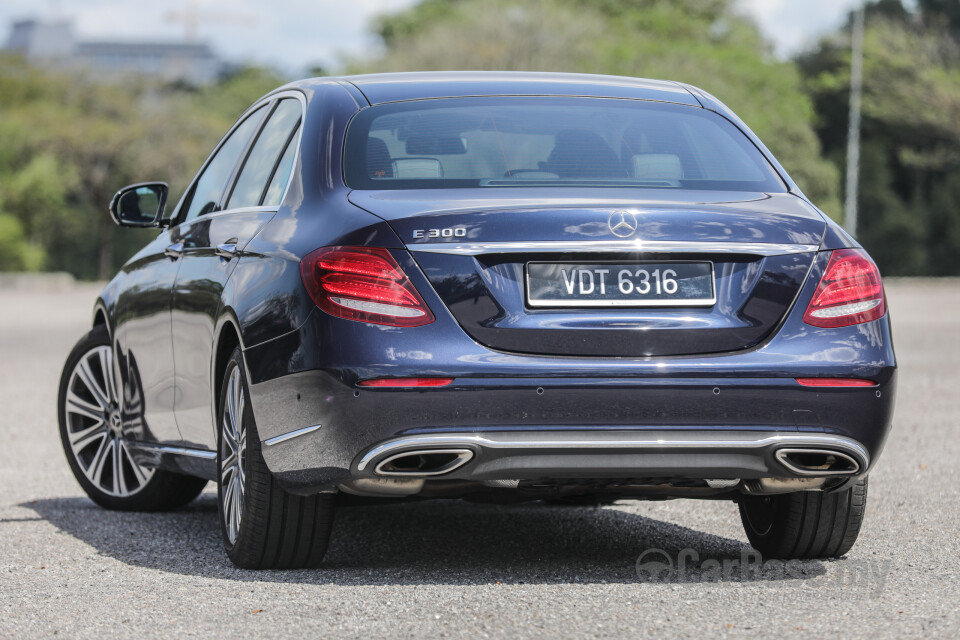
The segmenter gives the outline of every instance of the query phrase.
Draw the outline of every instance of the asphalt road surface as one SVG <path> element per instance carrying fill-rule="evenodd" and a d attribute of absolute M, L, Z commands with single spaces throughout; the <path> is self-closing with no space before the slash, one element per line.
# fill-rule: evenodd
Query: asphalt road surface
<path fill-rule="evenodd" d="M 776 563 L 751 558 L 734 504 L 722 502 L 629 502 L 610 507 L 490 506 L 448 501 L 341 509 L 324 568 L 315 571 L 253 572 L 234 569 L 222 551 L 213 495 L 209 490 L 184 510 L 162 514 L 113 513 L 98 508 L 86 498 L 68 470 L 57 436 L 55 404 L 60 366 L 75 340 L 88 329 L 96 288 L 81 285 L 64 291 L 0 292 L 0 638 L 57 636 L 73 638 L 138 637 L 504 637 L 663 636 L 686 637 L 960 637 L 960 494 L 957 471 L 960 458 L 960 281 L 899 281 L 887 283 L 901 370 L 894 430 L 871 480 L 867 516 L 857 545 L 843 561 Z"/>

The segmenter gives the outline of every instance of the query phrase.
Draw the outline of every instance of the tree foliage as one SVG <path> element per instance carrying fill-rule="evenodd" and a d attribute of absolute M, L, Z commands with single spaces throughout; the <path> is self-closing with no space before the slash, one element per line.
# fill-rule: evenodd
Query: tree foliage
<path fill-rule="evenodd" d="M 582 72 L 671 79 L 691 83 L 719 97 L 739 114 L 766 143 L 800 185 L 822 208 L 833 214 L 839 214 L 837 167 L 821 158 L 820 143 L 813 128 L 814 114 L 811 102 L 802 91 L 801 77 L 793 63 L 776 61 L 755 25 L 735 12 L 732 0 L 533 0 L 521 3 L 508 0 L 425 0 L 406 11 L 382 18 L 376 28 L 386 50 L 377 58 L 353 62 L 356 71 L 441 70 L 518 70 Z"/>
<path fill-rule="evenodd" d="M 283 82 L 275 73 L 253 69 L 240 70 L 215 87 L 200 90 L 132 82 L 105 85 L 86 77 L 41 70 L 12 55 L 0 55 L 0 224 L 0 248 L 5 249 L 1 269 L 46 269 L 67 271 L 83 278 L 108 278 L 131 254 L 149 239 L 151 232 L 116 228 L 106 214 L 106 207 L 114 192 L 126 184 L 157 179 L 171 183 L 171 207 L 219 138 L 249 103 Z"/>
<path fill-rule="evenodd" d="M 955 257 L 960 251 L 960 43 L 957 39 L 957 3 L 929 1 L 919 3 L 920 9 L 912 14 L 897 0 L 884 0 L 871 6 L 867 15 L 864 43 L 861 167 L 858 194 L 858 239 L 871 251 L 884 273 L 891 275 L 945 275 L 959 272 Z M 798 61 L 819 116 L 817 128 L 826 156 L 842 167 L 845 163 L 850 75 L 850 42 L 848 28 L 827 38 Z M 951 10 L 942 14 L 937 8 L 942 4 Z"/>
<path fill-rule="evenodd" d="M 737 12 L 734 0 L 423 0 L 410 8 L 381 18 L 373 27 L 384 43 L 380 54 L 350 62 L 349 71 L 473 69 L 566 71 L 673 79 L 701 87 L 727 103 L 756 131 L 805 191 L 825 212 L 840 217 L 840 170 L 844 168 L 850 81 L 850 23 L 792 62 L 777 60 L 754 23 Z M 105 85 L 85 76 L 37 69 L 16 57 L 0 53 L 0 270 L 62 269 L 84 278 L 107 277 L 152 234 L 112 226 L 104 209 L 114 191 L 128 183 L 159 179 L 171 184 L 171 207 L 222 134 L 253 101 L 284 81 L 270 69 L 240 68 L 211 87 L 159 86 L 143 80 Z M 960 3 L 956 0 L 878 0 L 869 5 L 866 33 L 858 237 L 888 275 L 936 275 L 960 273 L 956 256 L 960 251 Z"/>

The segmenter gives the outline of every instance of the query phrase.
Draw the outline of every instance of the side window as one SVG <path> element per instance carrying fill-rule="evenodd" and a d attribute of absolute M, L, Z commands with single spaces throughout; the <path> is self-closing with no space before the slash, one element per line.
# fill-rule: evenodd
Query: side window
<path fill-rule="evenodd" d="M 235 165 L 266 111 L 263 106 L 249 116 L 238 126 L 220 148 L 204 170 L 202 175 L 196 182 L 183 206 L 186 213 L 184 221 L 189 221 L 215 210 L 224 189 Z"/>
<path fill-rule="evenodd" d="M 290 137 L 285 150 L 275 169 L 263 201 L 263 206 L 278 206 L 281 201 L 293 167 L 293 162 L 298 142 L 297 134 L 300 128 L 298 128 Z"/>
<path fill-rule="evenodd" d="M 295 99 L 283 99 L 278 105 L 261 131 L 241 171 L 226 208 L 236 208 L 258 206 L 279 159 L 299 122 L 301 117 L 301 103 Z"/>

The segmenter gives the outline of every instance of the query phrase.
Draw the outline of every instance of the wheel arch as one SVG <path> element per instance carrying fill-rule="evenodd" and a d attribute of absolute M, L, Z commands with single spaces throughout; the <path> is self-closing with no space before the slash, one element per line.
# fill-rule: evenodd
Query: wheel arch
<path fill-rule="evenodd" d="M 114 324 L 116 320 L 117 305 L 123 274 L 122 272 L 111 280 L 98 296 L 93 308 L 92 319 L 92 328 L 104 326 L 109 336 L 113 339 L 114 329 Z"/>
<path fill-rule="evenodd" d="M 211 406 L 213 417 L 213 424 L 216 425 L 219 400 L 223 382 L 225 366 L 235 348 L 240 347 L 243 351 L 244 345 L 239 324 L 232 309 L 227 308 L 221 315 L 216 331 L 211 376 L 212 401 Z"/>
<path fill-rule="evenodd" d="M 95 306 L 93 316 L 93 329 L 102 326 L 107 329 L 108 333 L 112 333 L 110 330 L 110 326 L 107 319 L 107 313 L 106 308 L 102 300 L 98 300 Z"/>

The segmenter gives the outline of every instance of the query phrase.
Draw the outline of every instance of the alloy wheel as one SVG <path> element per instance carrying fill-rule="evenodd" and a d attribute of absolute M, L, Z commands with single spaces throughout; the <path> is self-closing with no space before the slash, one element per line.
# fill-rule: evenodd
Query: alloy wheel
<path fill-rule="evenodd" d="M 231 370 L 228 380 L 221 427 L 222 432 L 220 457 L 221 503 L 228 541 L 232 544 L 236 542 L 243 514 L 245 489 L 246 431 L 243 418 L 245 406 L 244 388 L 241 380 L 239 367 L 235 367 Z"/>
<path fill-rule="evenodd" d="M 142 490 L 154 474 L 154 469 L 142 467 L 134 460 L 123 433 L 123 423 L 116 381 L 113 368 L 113 354 L 110 346 L 97 346 L 84 354 L 71 372 L 64 407 L 70 450 L 86 478 L 101 491 L 108 495 L 122 498 L 131 496 Z"/>

